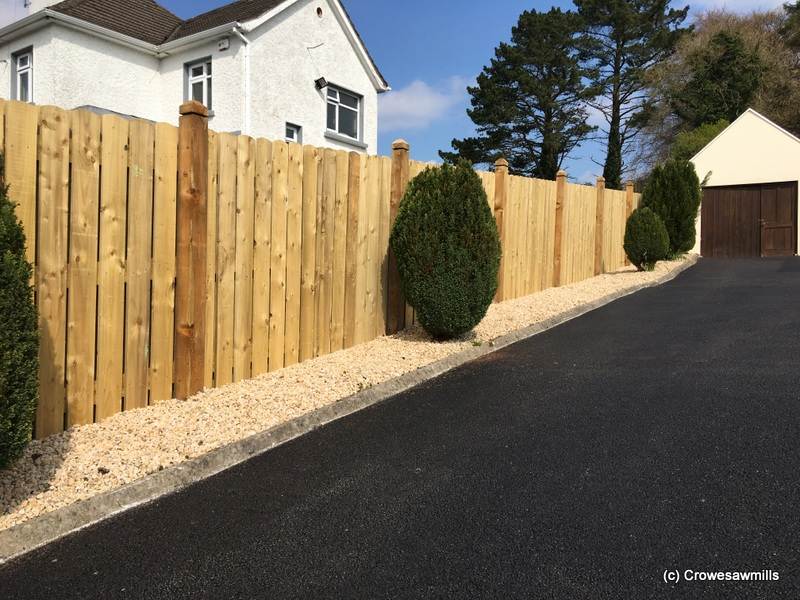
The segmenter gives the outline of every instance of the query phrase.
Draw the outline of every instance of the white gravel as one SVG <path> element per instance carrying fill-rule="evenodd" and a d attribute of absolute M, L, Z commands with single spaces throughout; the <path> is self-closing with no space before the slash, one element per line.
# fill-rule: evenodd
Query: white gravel
<path fill-rule="evenodd" d="M 0 472 L 0 531 L 42 514 L 113 489 L 161 469 L 201 455 L 209 451 L 273 427 L 285 421 L 431 363 L 479 342 L 484 342 L 544 320 L 607 295 L 651 281 L 679 267 L 681 262 L 660 263 L 654 273 L 638 273 L 630 269 L 492 306 L 486 318 L 473 332 L 462 339 L 445 343 L 432 342 L 419 328 L 384 338 L 244 382 L 204 392 L 187 402 L 173 400 L 149 407 L 119 414 L 101 423 L 73 428 L 66 432 L 30 444 L 21 459 L 9 469 Z"/>

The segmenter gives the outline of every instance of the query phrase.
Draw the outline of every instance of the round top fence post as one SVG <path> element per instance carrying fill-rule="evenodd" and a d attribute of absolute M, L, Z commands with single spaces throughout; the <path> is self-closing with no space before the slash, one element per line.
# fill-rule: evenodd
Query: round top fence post
<path fill-rule="evenodd" d="M 398 211 L 409 181 L 410 165 L 410 144 L 401 138 L 392 143 L 390 199 L 390 232 L 397 217 Z M 386 323 L 386 335 L 393 335 L 406 327 L 406 301 L 402 291 L 401 282 L 397 264 L 397 259 L 393 251 L 389 247 L 388 256 Z"/>
<path fill-rule="evenodd" d="M 599 176 L 596 182 L 597 193 L 596 204 L 595 235 L 595 251 L 594 276 L 602 274 L 605 270 L 605 263 L 603 253 L 604 237 L 605 233 L 604 229 L 605 225 L 604 217 L 605 207 L 605 177 Z"/>
<path fill-rule="evenodd" d="M 554 250 L 553 277 L 553 287 L 559 287 L 562 283 L 562 273 L 563 231 L 563 211 L 566 194 L 567 173 L 562 169 L 557 172 L 556 179 L 556 196 L 555 219 Z"/>

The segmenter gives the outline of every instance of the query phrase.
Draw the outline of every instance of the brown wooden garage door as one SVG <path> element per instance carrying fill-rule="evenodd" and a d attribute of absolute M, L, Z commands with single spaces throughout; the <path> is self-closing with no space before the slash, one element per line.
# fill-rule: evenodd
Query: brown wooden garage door
<path fill-rule="evenodd" d="M 797 182 L 718 187 L 704 188 L 701 221 L 701 251 L 703 256 L 736 258 L 741 257 L 791 256 L 797 253 L 797 207 L 798 201 Z"/>

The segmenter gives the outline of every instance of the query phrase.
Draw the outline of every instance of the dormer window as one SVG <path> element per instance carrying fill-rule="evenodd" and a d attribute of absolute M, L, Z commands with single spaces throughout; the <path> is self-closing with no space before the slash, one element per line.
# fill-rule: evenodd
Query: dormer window
<path fill-rule="evenodd" d="M 22 102 L 32 102 L 33 72 L 33 55 L 32 48 L 28 48 L 13 55 L 14 72 L 13 75 L 13 98 Z"/>

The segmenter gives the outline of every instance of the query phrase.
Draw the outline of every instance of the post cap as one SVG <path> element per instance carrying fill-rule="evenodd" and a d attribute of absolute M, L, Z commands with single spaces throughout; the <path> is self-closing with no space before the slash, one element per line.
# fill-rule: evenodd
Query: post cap
<path fill-rule="evenodd" d="M 597 183 L 600 184 L 605 184 L 605 179 L 603 176 L 599 176 L 597 179 Z"/>
<path fill-rule="evenodd" d="M 557 178 L 566 178 L 567 176 L 567 174 L 565 170 L 559 170 L 557 174 Z"/>
<path fill-rule="evenodd" d="M 633 188 L 635 184 L 634 183 L 632 180 L 628 180 L 626 183 L 626 187 Z"/>
<path fill-rule="evenodd" d="M 495 167 L 498 168 L 503 168 L 507 169 L 509 165 L 508 160 L 502 157 L 498 158 L 495 162 Z"/>
<path fill-rule="evenodd" d="M 201 116 L 207 118 L 209 113 L 207 108 L 201 103 L 195 100 L 191 100 L 186 102 L 180 106 L 179 110 L 180 116 L 195 115 Z"/>
<path fill-rule="evenodd" d="M 409 151 L 410 147 L 408 142 L 402 139 L 398 139 L 393 142 L 392 147 L 393 150 L 402 150 Z"/>

